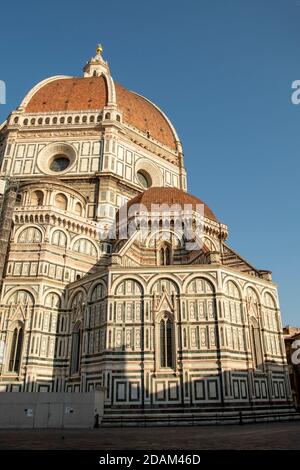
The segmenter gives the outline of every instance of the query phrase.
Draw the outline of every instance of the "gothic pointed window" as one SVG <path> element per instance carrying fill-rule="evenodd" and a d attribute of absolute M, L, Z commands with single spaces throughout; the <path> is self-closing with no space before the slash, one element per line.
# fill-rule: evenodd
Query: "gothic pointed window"
<path fill-rule="evenodd" d="M 173 360 L 173 355 L 172 334 L 173 326 L 170 320 L 167 320 L 166 325 L 166 366 L 168 367 L 172 367 Z"/>
<path fill-rule="evenodd" d="M 261 340 L 260 335 L 259 325 L 256 319 L 252 318 L 250 321 L 250 328 L 251 346 L 252 350 L 253 364 L 254 368 L 258 368 L 262 367 L 263 363 L 263 357 Z"/>
<path fill-rule="evenodd" d="M 160 321 L 160 366 L 165 367 L 172 368 L 174 364 L 173 351 L 173 323 L 167 316 Z"/>
<path fill-rule="evenodd" d="M 170 265 L 171 263 L 171 255 L 170 248 L 171 247 L 167 246 L 165 248 L 165 265 Z"/>
<path fill-rule="evenodd" d="M 9 371 L 12 372 L 19 373 L 21 363 L 21 359 L 23 342 L 23 328 L 21 327 L 16 327 L 13 332 L 12 339 L 10 355 L 9 366 Z"/>
<path fill-rule="evenodd" d="M 165 342 L 166 342 L 165 328 L 165 324 L 164 320 L 161 320 L 160 325 L 160 363 L 161 367 L 165 367 L 166 359 L 166 346 Z"/>
<path fill-rule="evenodd" d="M 72 341 L 71 362 L 71 375 L 73 375 L 79 373 L 80 366 L 81 344 L 81 324 L 77 323 L 74 327 L 72 335 Z"/>
<path fill-rule="evenodd" d="M 161 265 L 164 265 L 164 249 L 162 248 L 160 248 L 159 255 L 159 262 L 160 260 L 159 264 Z"/>
<path fill-rule="evenodd" d="M 164 243 L 160 248 L 159 251 L 158 262 L 159 260 L 159 265 L 165 266 L 166 265 L 170 265 L 171 263 L 171 248 L 168 243 Z"/>

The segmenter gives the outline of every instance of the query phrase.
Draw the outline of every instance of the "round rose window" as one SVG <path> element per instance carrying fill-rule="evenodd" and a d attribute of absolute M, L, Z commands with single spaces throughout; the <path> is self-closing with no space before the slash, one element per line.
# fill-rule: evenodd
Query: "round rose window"
<path fill-rule="evenodd" d="M 60 172 L 66 170 L 70 164 L 70 161 L 68 157 L 64 155 L 60 154 L 55 156 L 54 157 L 50 164 L 50 170 L 54 172 Z"/>
<path fill-rule="evenodd" d="M 137 174 L 137 178 L 140 185 L 145 189 L 149 188 L 151 185 L 151 180 L 150 176 L 146 173 L 142 171 L 138 171 Z"/>

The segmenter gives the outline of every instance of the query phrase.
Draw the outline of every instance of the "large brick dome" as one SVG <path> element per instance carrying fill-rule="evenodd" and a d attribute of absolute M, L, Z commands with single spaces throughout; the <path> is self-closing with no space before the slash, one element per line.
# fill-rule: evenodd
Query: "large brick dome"
<path fill-rule="evenodd" d="M 39 87 L 32 95 L 24 108 L 26 113 L 49 113 L 67 111 L 83 111 L 100 110 L 108 104 L 108 92 L 107 81 L 103 74 L 99 76 L 85 77 L 73 77 L 69 78 L 61 77 L 53 80 L 47 81 Z M 149 132 L 150 135 L 159 142 L 169 147 L 173 150 L 176 150 L 176 139 L 173 131 L 167 119 L 160 109 L 143 97 L 135 93 L 116 83 L 114 83 L 116 95 L 116 103 L 118 107 L 123 114 L 123 121 L 143 132 Z"/>

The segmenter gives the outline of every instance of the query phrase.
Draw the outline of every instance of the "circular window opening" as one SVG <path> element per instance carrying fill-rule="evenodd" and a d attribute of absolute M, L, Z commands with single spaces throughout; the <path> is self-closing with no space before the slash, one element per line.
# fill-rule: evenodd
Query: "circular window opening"
<path fill-rule="evenodd" d="M 145 189 L 149 188 L 150 187 L 152 183 L 151 178 L 148 174 L 142 171 L 138 171 L 137 174 L 137 178 L 140 185 Z"/>
<path fill-rule="evenodd" d="M 66 170 L 70 164 L 70 162 L 69 158 L 62 154 L 58 154 L 60 155 L 56 155 L 52 160 L 50 164 L 50 170 L 56 172 L 60 172 Z"/>

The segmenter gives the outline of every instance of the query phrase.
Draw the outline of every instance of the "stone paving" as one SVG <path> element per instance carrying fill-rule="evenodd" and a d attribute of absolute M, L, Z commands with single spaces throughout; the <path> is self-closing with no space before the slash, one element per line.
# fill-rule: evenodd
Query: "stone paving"
<path fill-rule="evenodd" d="M 283 422 L 279 423 L 251 424 L 244 425 L 177 427 L 129 428 L 103 428 L 88 430 L 57 430 L 53 429 L 37 430 L 0 430 L 0 450 L 25 449 L 51 449 L 120 450 L 130 450 L 134 449 L 151 450 L 177 449 L 181 450 L 232 449 L 244 450 L 249 449 L 300 449 L 300 422 Z"/>

